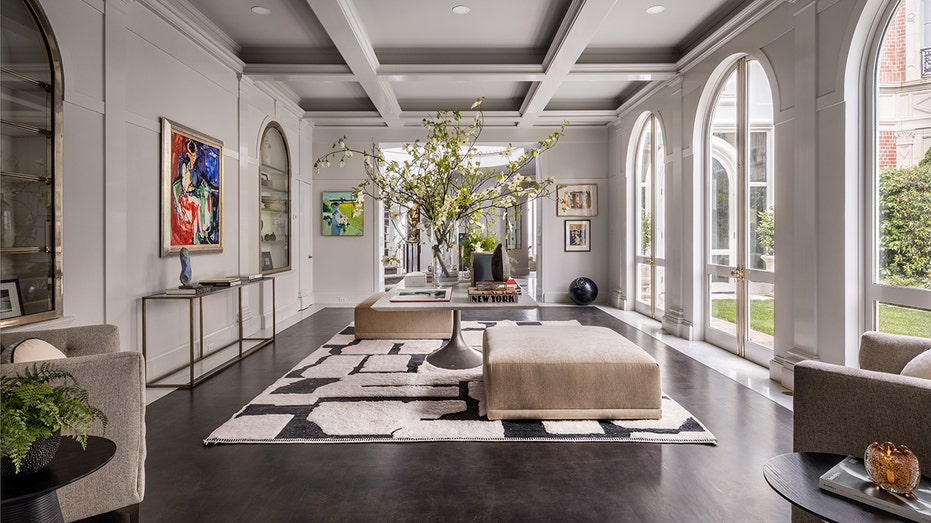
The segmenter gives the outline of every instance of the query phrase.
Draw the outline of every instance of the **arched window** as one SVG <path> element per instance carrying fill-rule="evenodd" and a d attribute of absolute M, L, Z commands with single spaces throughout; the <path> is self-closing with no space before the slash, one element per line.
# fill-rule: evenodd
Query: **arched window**
<path fill-rule="evenodd" d="M 774 242 L 775 182 L 773 159 L 774 144 L 773 97 L 766 74 L 758 61 L 745 57 L 738 60 L 718 87 L 706 136 L 704 245 L 705 249 L 705 331 L 707 340 L 761 364 L 766 364 L 771 357 L 774 344 L 775 256 Z"/>
<path fill-rule="evenodd" d="M 663 133 L 659 120 L 655 114 L 649 114 L 644 121 L 638 140 L 634 167 L 636 183 L 635 221 L 637 225 L 636 242 L 636 291 L 635 310 L 654 318 L 658 317 L 665 309 L 665 200 L 664 183 L 665 153 Z"/>
<path fill-rule="evenodd" d="M 875 121 L 871 167 L 868 171 L 868 248 L 865 327 L 886 332 L 931 337 L 931 201 L 931 115 L 927 101 L 931 92 L 931 30 L 927 27 L 931 5 L 928 1 L 910 3 L 890 2 L 887 11 L 888 21 L 874 56 L 872 85 Z"/>

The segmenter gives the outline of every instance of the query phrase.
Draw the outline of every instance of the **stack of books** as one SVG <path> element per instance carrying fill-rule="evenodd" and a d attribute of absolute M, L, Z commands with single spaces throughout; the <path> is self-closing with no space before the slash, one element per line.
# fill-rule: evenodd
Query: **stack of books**
<path fill-rule="evenodd" d="M 198 284 L 203 285 L 217 287 L 230 287 L 240 285 L 243 281 L 242 277 L 238 276 L 231 276 L 222 278 L 201 280 Z"/>
<path fill-rule="evenodd" d="M 195 296 L 204 294 L 214 289 L 212 287 L 198 284 L 194 285 L 175 288 L 170 288 L 165 290 L 165 294 L 175 296 L 173 295 L 184 296 Z"/>
<path fill-rule="evenodd" d="M 476 282 L 475 287 L 469 287 L 468 294 L 470 303 L 515 303 L 519 301 L 519 296 L 522 292 L 521 288 L 512 278 L 507 281 L 486 281 Z"/>

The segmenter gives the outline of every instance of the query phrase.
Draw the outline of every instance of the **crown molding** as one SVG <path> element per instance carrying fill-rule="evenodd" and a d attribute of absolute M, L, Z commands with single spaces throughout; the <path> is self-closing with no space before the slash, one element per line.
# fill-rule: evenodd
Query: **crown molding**
<path fill-rule="evenodd" d="M 134 0 L 145 7 L 154 14 L 192 41 L 211 56 L 236 73 L 242 72 L 245 64 L 238 56 L 239 46 L 210 20 L 185 0 Z"/>
<path fill-rule="evenodd" d="M 677 68 L 680 73 L 685 73 L 701 63 L 711 55 L 719 50 L 738 35 L 768 14 L 789 0 L 776 1 L 772 0 L 754 0 L 750 5 L 741 10 L 737 14 L 726 21 L 718 28 L 704 38 L 690 51 L 683 56 L 677 63 Z"/>

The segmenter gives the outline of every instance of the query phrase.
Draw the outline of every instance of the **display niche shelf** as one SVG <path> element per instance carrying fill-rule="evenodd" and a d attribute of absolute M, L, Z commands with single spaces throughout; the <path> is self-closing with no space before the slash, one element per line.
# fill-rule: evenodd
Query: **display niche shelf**
<path fill-rule="evenodd" d="M 0 30 L 4 35 L 4 51 L 0 56 L 0 174 L 0 288 L 0 329 L 54 319 L 62 316 L 62 155 L 62 81 L 60 53 L 46 17 L 36 2 L 25 0 L 4 0 Z"/>
<path fill-rule="evenodd" d="M 291 269 L 291 230 L 290 185 L 291 179 L 288 149 L 281 126 L 273 122 L 268 125 L 264 131 L 260 147 L 260 193 L 259 212 L 260 246 L 259 261 L 262 274 L 271 274 Z"/>

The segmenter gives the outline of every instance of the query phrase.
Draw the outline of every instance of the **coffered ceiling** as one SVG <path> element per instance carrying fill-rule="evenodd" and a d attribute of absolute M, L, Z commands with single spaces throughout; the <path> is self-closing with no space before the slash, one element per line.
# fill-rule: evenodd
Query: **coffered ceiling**
<path fill-rule="evenodd" d="M 483 97 L 487 125 L 527 126 L 556 124 L 567 119 L 573 125 L 606 125 L 616 121 L 619 110 L 650 86 L 673 78 L 683 57 L 706 43 L 711 35 L 757 0 L 160 0 L 189 15 L 194 24 L 245 62 L 245 74 L 257 82 L 268 82 L 298 102 L 315 125 L 359 125 L 396 127 L 419 124 L 424 115 L 443 109 L 468 109 L 476 98 Z M 648 8 L 659 5 L 666 8 L 659 14 L 648 14 Z M 468 7 L 468 14 L 454 14 L 454 6 Z M 255 6 L 267 8 L 268 14 L 253 13 Z"/>

